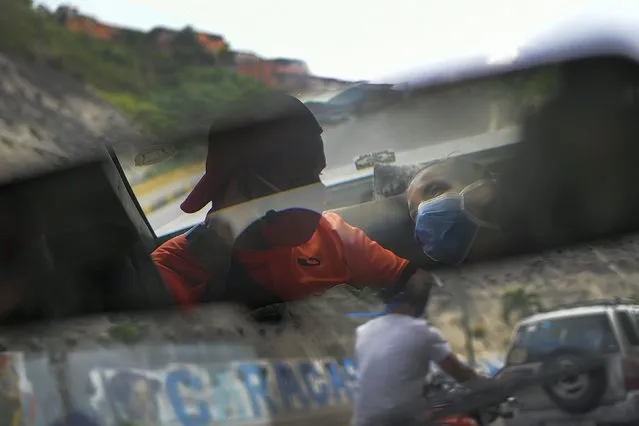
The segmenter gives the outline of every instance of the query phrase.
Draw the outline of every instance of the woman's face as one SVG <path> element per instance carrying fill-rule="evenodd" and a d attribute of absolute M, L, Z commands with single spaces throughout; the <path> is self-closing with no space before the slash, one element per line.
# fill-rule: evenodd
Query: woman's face
<path fill-rule="evenodd" d="M 480 165 L 457 159 L 449 159 L 428 167 L 419 172 L 411 182 L 407 190 L 407 199 L 410 216 L 415 222 L 418 208 L 421 203 L 432 199 L 446 193 L 463 193 L 465 211 L 482 220 L 489 223 L 494 223 L 495 219 L 494 209 L 496 198 L 496 189 L 488 174 Z M 505 246 L 500 230 L 481 226 L 466 259 L 473 260 L 480 258 L 493 256 L 501 252 Z M 470 188 L 469 185 L 477 183 Z"/>

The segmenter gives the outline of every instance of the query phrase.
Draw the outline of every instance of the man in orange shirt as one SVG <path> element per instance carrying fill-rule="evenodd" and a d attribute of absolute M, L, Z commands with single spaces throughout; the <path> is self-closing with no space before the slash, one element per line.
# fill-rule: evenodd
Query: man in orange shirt
<path fill-rule="evenodd" d="M 186 213 L 197 212 L 212 202 L 206 221 L 164 243 L 153 252 L 152 258 L 179 306 L 187 307 L 200 302 L 225 301 L 243 304 L 251 310 L 277 303 L 303 299 L 342 284 L 377 287 L 397 286 L 399 292 L 408 285 L 430 285 L 433 277 L 369 239 L 363 231 L 346 223 L 334 212 L 321 213 L 325 194 L 320 175 L 326 165 L 320 126 L 310 111 L 297 99 L 287 95 L 270 94 L 240 102 L 232 106 L 223 119 L 216 121 L 209 131 L 205 174 L 181 206 Z"/>

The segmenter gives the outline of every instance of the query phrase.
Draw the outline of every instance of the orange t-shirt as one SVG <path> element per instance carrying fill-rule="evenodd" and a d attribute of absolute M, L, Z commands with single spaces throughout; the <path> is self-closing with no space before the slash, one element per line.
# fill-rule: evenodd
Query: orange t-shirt
<path fill-rule="evenodd" d="M 232 256 L 249 274 L 259 284 L 285 301 L 297 300 L 321 293 L 337 285 L 350 284 L 355 286 L 382 287 L 396 282 L 408 264 L 407 260 L 397 256 L 369 238 L 363 231 L 348 224 L 337 213 L 325 212 L 311 238 L 300 246 L 289 248 L 277 248 L 261 251 L 235 251 Z M 152 259 L 180 305 L 190 305 L 198 302 L 202 295 L 206 284 L 214 280 L 215 272 L 200 263 L 188 250 L 188 242 L 183 234 L 164 243 L 152 253 Z"/>

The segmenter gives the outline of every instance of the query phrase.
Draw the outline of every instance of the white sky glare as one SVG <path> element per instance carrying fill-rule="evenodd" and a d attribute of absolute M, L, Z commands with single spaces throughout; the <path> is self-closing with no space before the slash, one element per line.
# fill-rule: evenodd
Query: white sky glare
<path fill-rule="evenodd" d="M 622 15 L 639 14 L 639 1 L 631 0 L 398 0 L 379 2 L 367 0 L 238 0 L 211 1 L 207 0 L 35 0 L 53 9 L 63 3 L 79 7 L 81 12 L 112 24 L 146 30 L 156 26 L 164 26 L 177 29 L 190 25 L 199 30 L 224 35 L 233 49 L 253 51 L 265 57 L 291 57 L 305 60 L 315 75 L 351 79 L 374 79 L 417 67 L 421 64 L 477 53 L 516 49 L 518 43 L 540 30 L 578 12 L 586 12 L 592 15 L 613 11 Z"/>

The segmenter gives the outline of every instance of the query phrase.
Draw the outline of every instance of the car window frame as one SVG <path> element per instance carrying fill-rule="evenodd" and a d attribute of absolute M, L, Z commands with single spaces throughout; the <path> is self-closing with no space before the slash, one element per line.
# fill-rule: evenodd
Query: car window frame
<path fill-rule="evenodd" d="M 109 156 L 121 179 L 123 186 L 137 210 L 142 217 L 142 220 L 147 229 L 151 234 L 156 245 L 158 245 L 158 237 L 141 205 L 123 168 L 115 150 L 108 145 L 107 149 Z M 179 232 L 183 233 L 184 231 Z"/>
<path fill-rule="evenodd" d="M 628 334 L 624 328 L 624 335 L 624 336 L 628 344 L 634 347 L 639 347 L 639 310 L 635 309 L 629 309 L 626 311 L 620 311 L 619 314 L 625 314 L 629 321 L 628 325 L 632 326 L 632 333 L 636 339 L 634 344 L 629 337 L 628 339 Z M 620 321 L 620 325 L 622 325 L 623 330 L 623 326 Z"/>
<path fill-rule="evenodd" d="M 517 345 L 517 338 L 521 335 L 521 331 L 527 327 L 540 324 L 543 320 L 539 320 L 529 323 L 521 324 L 514 330 L 511 344 L 507 351 L 505 359 L 506 361 L 506 365 L 514 366 L 540 362 L 540 359 L 528 360 L 529 355 L 527 353 L 525 362 L 511 362 L 510 359 L 511 355 L 514 350 L 520 349 L 528 351 L 528 348 L 521 345 Z M 607 319 L 610 333 L 613 335 L 617 344 L 617 352 L 621 350 L 621 344 L 620 339 L 612 321 L 607 312 L 596 312 L 580 315 L 572 315 L 564 317 L 559 316 L 554 318 L 549 318 L 548 321 L 560 321 L 568 319 L 581 318 L 588 316 L 593 316 L 591 317 L 599 316 Z M 609 353 L 602 348 L 602 352 Z M 558 348 L 564 346 L 559 344 Z"/>

